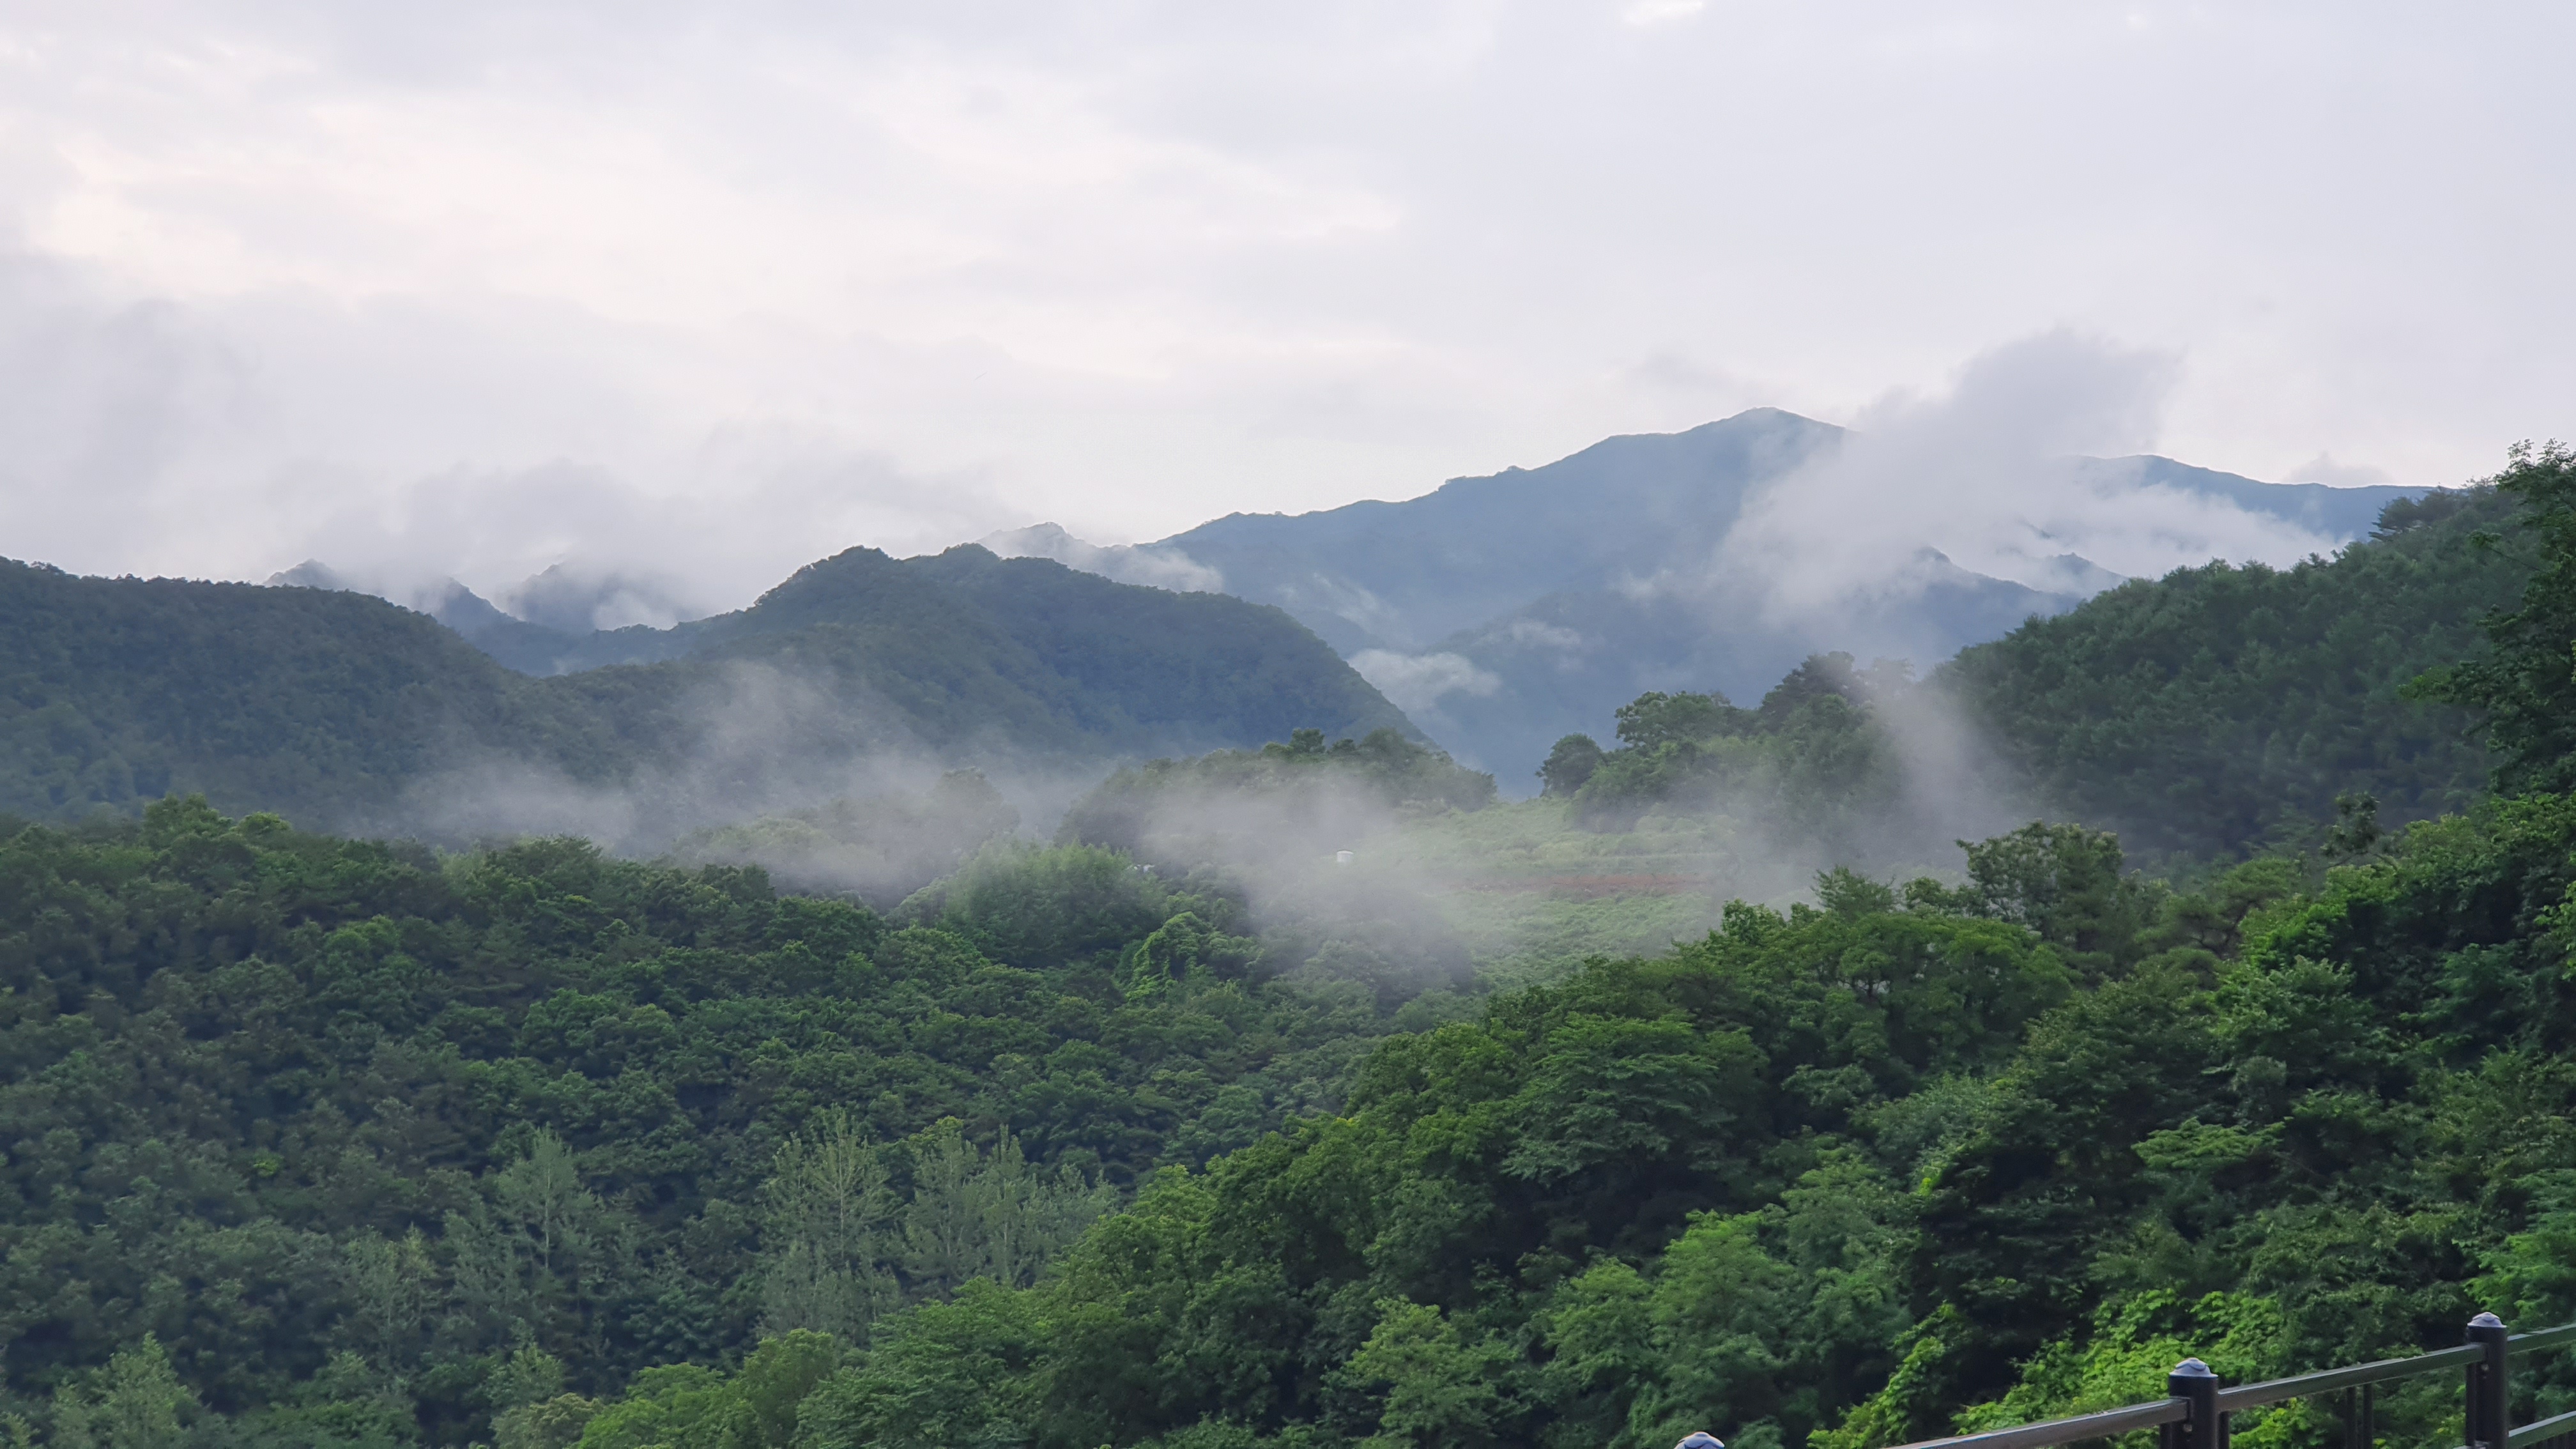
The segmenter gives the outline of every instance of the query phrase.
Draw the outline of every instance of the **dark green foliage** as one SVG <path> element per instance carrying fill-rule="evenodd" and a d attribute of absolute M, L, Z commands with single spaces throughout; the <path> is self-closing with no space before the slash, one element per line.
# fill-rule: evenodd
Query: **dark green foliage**
<path fill-rule="evenodd" d="M 1557 741 L 1537 772 L 1544 783 L 1542 793 L 1547 796 L 1564 797 L 1576 794 L 1598 769 L 1605 756 L 1599 745 L 1588 735 L 1570 734 Z"/>
<path fill-rule="evenodd" d="M 2123 872 L 2124 857 L 2116 836 L 2074 825 L 2037 822 L 2007 835 L 1966 846 L 1968 885 L 1951 894 L 1947 904 L 1965 912 L 2016 922 L 2060 948 L 2070 960 L 2097 977 L 2134 961 L 2162 894 Z M 1919 903 L 1932 898 L 1927 883 L 1915 883 L 1913 899 Z"/>
<path fill-rule="evenodd" d="M 2463 807 L 2483 789 L 2487 757 L 2467 735 L 2471 708 L 2488 714 L 2510 785 L 2554 788 L 2566 783 L 2554 761 L 2575 757 L 2576 617 L 2576 468 L 2562 452 L 2524 452 L 2495 484 L 2391 503 L 2374 538 L 2288 570 L 2216 563 L 2118 587 L 2054 618 L 2033 618 L 2001 639 L 1967 648 L 1918 686 L 1887 660 L 1863 669 L 1841 654 L 1813 656 L 1747 711 L 1714 694 L 1647 693 L 1617 711 L 1622 748 L 1603 755 L 1572 791 L 1596 823 L 1625 827 L 1649 809 L 1724 809 L 1762 824 L 1774 837 L 1856 860 L 1918 860 L 1946 806 L 1922 791 L 1926 780 L 1947 780 L 1955 794 L 2012 801 L 2116 831 L 2132 851 L 2156 860 L 2236 858 L 2269 844 L 2316 844 L 2324 821 L 2360 808 L 2396 824 Z M 2478 619 L 2495 610 L 2493 656 L 2408 684 L 2478 649 Z M 2526 577 L 2533 580 L 2520 610 L 2503 612 Z"/>
<path fill-rule="evenodd" d="M 1338 739 L 1390 730 L 1409 741 L 1420 738 L 1407 719 L 1313 634 L 1278 608 L 1221 594 L 1189 594 L 1125 585 L 1039 559 L 1003 560 L 971 544 L 905 563 L 997 619 L 1049 669 L 1095 698 L 1113 701 L 1157 750 L 1253 745 L 1303 721 Z"/>
<path fill-rule="evenodd" d="M 2476 712 L 2495 758 L 2495 779 L 2499 789 L 2566 791 L 2576 787 L 2576 451 L 2554 442 L 2538 450 L 2525 443 L 2513 451 L 2509 467 L 2493 481 L 2497 490 L 2522 504 L 2508 541 L 2499 541 L 2524 561 L 2528 578 L 2516 607 L 2496 610 L 2483 623 L 2490 649 L 2482 656 L 2428 677 L 2420 693 Z"/>
<path fill-rule="evenodd" d="M 946 891 L 907 908 L 902 929 L 855 905 L 776 895 L 758 870 L 625 864 L 559 839 L 458 858 L 299 834 L 271 815 L 226 820 L 199 802 L 171 800 L 114 829 L 22 831 L 0 844 L 0 1318 L 8 1403 L 107 1393 L 113 1354 L 157 1353 L 212 1415 L 205 1433 L 368 1438 L 391 1402 L 397 1438 L 502 1435 L 554 1443 L 594 1399 L 653 1363 L 728 1361 L 774 1315 L 787 1234 L 815 1231 L 776 1198 L 785 1162 L 857 1161 L 884 1175 L 846 1200 L 883 1219 L 898 1294 L 945 1293 L 956 1251 L 1004 1262 L 1023 1248 L 972 1246 L 1003 1211 L 1087 1215 L 1083 1183 L 1127 1184 L 1331 1104 L 1348 1042 L 1384 1029 L 1367 1002 L 1337 1004 L 1249 981 L 1229 901 L 1172 893 L 1106 851 L 1020 848 L 981 857 Z M 782 1443 L 793 1417 L 780 1389 L 751 1392 L 762 1443 Z M 1162 989 L 1136 991 L 1141 962 L 1164 969 Z"/>
<path fill-rule="evenodd" d="M 1668 745 L 1692 743 L 1743 732 L 1743 711 L 1735 710 L 1721 694 L 1666 693 L 1649 692 L 1615 711 L 1617 736 L 1626 748 L 1649 751 Z"/>
<path fill-rule="evenodd" d="M 957 872 L 905 901 L 898 917 L 936 926 L 972 943 L 993 959 L 1030 970 L 1058 967 L 1141 939 L 1167 919 L 1201 903 L 1174 896 L 1124 854 L 1101 847 L 1070 845 L 1047 849 L 1023 842 L 1003 842 L 987 848 Z"/>
<path fill-rule="evenodd" d="M 2393 499 L 2381 509 L 2370 535 L 2373 539 L 2384 540 L 2411 529 L 2444 522 L 2470 507 L 2478 500 L 2475 489 L 2433 489 L 2419 497 Z"/>
<path fill-rule="evenodd" d="M 1618 709 L 1620 749 L 1604 754 L 1574 795 L 1585 818 L 1600 828 L 1627 828 L 1649 809 L 1723 810 L 1757 825 L 1772 837 L 1850 859 L 1875 860 L 1914 849 L 1921 831 L 1909 813 L 1901 753 L 1878 710 L 1909 690 L 1902 665 L 1885 662 L 1860 670 L 1846 654 L 1814 656 L 1784 678 L 1754 710 L 1735 708 L 1718 694 L 1649 693 Z"/>
<path fill-rule="evenodd" d="M 1184 594 L 1120 584 L 1040 559 L 1001 560 L 982 547 L 963 545 L 936 556 L 899 560 L 859 547 L 806 566 L 746 609 L 657 630 L 639 627 L 594 635 L 567 664 L 578 669 L 677 660 L 762 662 L 881 709 L 890 705 L 904 726 L 935 745 L 990 733 L 1020 749 L 1108 751 L 1246 745 L 1273 738 L 1300 719 L 1325 719 L 1336 731 L 1412 730 L 1408 722 L 1315 636 L 1276 609 L 1217 594 Z"/>

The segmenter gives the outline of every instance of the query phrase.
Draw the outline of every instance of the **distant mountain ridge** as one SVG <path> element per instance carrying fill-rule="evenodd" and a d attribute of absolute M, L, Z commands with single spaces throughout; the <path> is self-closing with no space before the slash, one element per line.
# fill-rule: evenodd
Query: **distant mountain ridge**
<path fill-rule="evenodd" d="M 1043 556 L 1114 578 L 1224 591 L 1281 607 L 1319 633 L 1459 758 L 1496 772 L 1507 793 L 1530 793 L 1529 773 L 1559 734 L 1607 731 L 1609 703 L 1652 689 L 1713 689 L 1751 700 L 1808 654 L 1831 649 L 1909 659 L 1920 668 L 2123 582 L 2123 576 L 2071 551 L 2034 560 L 2027 583 L 1961 568 L 1925 539 L 1899 590 L 1856 602 L 1831 619 L 1773 620 L 1762 599 L 1712 576 L 1712 565 L 1756 490 L 1845 442 L 1846 430 L 1777 409 L 1757 409 L 1679 433 L 1617 436 L 1540 467 L 1456 480 L 1404 502 L 1365 501 L 1307 514 L 1232 514 L 1147 545 L 1102 548 L 1046 524 L 988 538 L 999 551 Z M 2223 503 L 2337 542 L 2365 535 L 2386 504 L 2424 489 L 2274 484 L 2150 456 L 2074 461 L 2068 484 L 2111 492 L 2161 489 Z"/>
<path fill-rule="evenodd" d="M 907 561 L 857 548 L 807 566 L 749 608 L 660 630 L 640 626 L 576 637 L 511 618 L 459 588 L 423 599 L 460 627 L 339 587 L 325 569 L 292 570 L 284 587 L 76 576 L 0 561 L 0 811 L 55 817 L 129 808 L 168 792 L 202 792 L 226 811 L 273 810 L 313 827 L 446 835 L 569 829 L 633 845 L 713 821 L 814 804 L 882 782 L 884 771 L 976 764 L 1013 776 L 1066 775 L 1077 790 L 1121 760 L 1259 745 L 1305 726 L 1357 737 L 1382 728 L 1419 738 L 1410 721 L 1313 634 L 1276 609 L 1228 597 L 1135 588 L 1040 560 L 1004 560 L 971 545 Z M 505 648 L 546 656 L 544 678 L 503 667 Z"/>

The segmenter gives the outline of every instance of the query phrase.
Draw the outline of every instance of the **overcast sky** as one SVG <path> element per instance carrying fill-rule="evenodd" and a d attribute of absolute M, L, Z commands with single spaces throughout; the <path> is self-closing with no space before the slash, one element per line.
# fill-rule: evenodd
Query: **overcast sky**
<path fill-rule="evenodd" d="M 1559 456 L 1610 433 L 1681 428 L 1764 403 L 1848 423 L 2019 339 L 2066 331 L 2157 362 L 2158 405 L 2138 441 L 2189 461 L 2266 477 L 2443 484 L 2492 470 L 2513 439 L 2576 432 L 2570 127 L 2559 94 L 2576 12 L 2553 6 L 1608 3 L 918 4 L 0 0 L 0 553 L 91 571 L 258 577 L 313 553 L 346 567 L 452 572 L 487 590 L 566 557 L 670 570 L 711 607 L 738 603 L 800 562 L 857 542 L 911 552 L 1046 518 L 1100 542 L 1153 538 L 1232 510 L 1308 510 Z"/>

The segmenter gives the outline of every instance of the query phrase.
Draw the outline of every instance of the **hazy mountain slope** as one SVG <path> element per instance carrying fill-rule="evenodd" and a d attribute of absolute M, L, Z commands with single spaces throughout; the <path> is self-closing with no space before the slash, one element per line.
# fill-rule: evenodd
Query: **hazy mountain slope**
<path fill-rule="evenodd" d="M 1036 561 L 1009 564 L 973 548 L 903 563 L 860 549 L 808 566 L 749 609 L 665 630 L 628 629 L 577 642 L 574 652 L 634 661 L 541 679 L 515 674 L 422 614 L 358 593 L 328 589 L 79 578 L 11 564 L 0 584 L 0 808 L 45 816 L 120 809 L 169 791 L 202 791 L 226 810 L 274 809 L 306 823 L 352 829 L 583 829 L 628 842 L 865 788 L 885 761 L 1095 774 L 1119 758 L 1260 744 L 1306 726 L 1348 735 L 1411 724 L 1322 642 L 1276 610 L 1216 596 L 1184 596 L 1122 586 Z"/>
<path fill-rule="evenodd" d="M 1500 619 L 1444 639 L 1415 666 L 1429 674 L 1449 659 L 1469 673 L 1463 682 L 1426 697 L 1397 697 L 1419 724 L 1462 759 L 1496 772 L 1503 792 L 1517 799 L 1537 792 L 1536 767 L 1556 739 L 1574 732 L 1609 739 L 1614 707 L 1646 691 L 1713 691 L 1748 705 L 1807 657 L 1830 645 L 1860 657 L 1932 661 L 2078 603 L 2076 596 L 2045 593 L 1962 570 L 1927 549 L 1908 592 L 1853 604 L 1827 631 L 1806 620 L 1766 618 L 1763 599 L 1720 584 L 1652 589 L 1572 591 L 1549 595 Z M 1431 673 L 1435 687 L 1459 676 Z M 1362 659 L 1384 677 L 1385 662 Z"/>
<path fill-rule="evenodd" d="M 2225 498 L 2250 511 L 2282 518 L 2332 539 L 2347 540 L 2368 534 L 2384 507 L 2398 499 L 2422 495 L 2423 488 L 2383 485 L 2348 487 L 2311 483 L 2272 483 L 2186 464 L 2161 456 L 2144 455 L 2110 460 L 2086 460 L 2086 472 L 2095 477 L 2125 477 L 2137 486 L 2160 486 Z"/>
<path fill-rule="evenodd" d="M 607 757 L 597 722 L 545 694 L 421 614 L 354 592 L 154 579 L 94 579 L 12 562 L 0 564 L 0 809 L 32 815 L 79 815 L 101 806 L 122 810 L 171 791 L 201 791 L 233 808 L 275 808 L 308 820 L 337 822 L 390 805 L 406 784 L 466 750 L 495 750 L 554 759 Z"/>
<path fill-rule="evenodd" d="M 1276 721 L 1294 717 L 1325 730 L 1329 738 L 1362 737 L 1381 727 L 1420 738 L 1412 722 L 1337 656 L 1327 643 L 1279 608 L 1222 595 L 1186 594 L 1123 585 L 1039 559 L 1002 560 L 981 547 L 963 546 L 904 564 L 980 603 L 1056 672 L 1091 692 L 1118 699 L 1133 720 L 1160 735 L 1193 730 L 1237 748 L 1278 738 Z"/>
<path fill-rule="evenodd" d="M 559 673 L 558 663 L 576 644 L 576 636 L 508 613 L 453 578 L 406 590 L 364 586 L 317 560 L 309 560 L 267 578 L 268 586 L 368 593 L 430 616 L 506 666 L 523 674 Z"/>
<path fill-rule="evenodd" d="M 1216 594 L 1186 594 L 1122 584 L 1042 559 L 1003 560 L 979 546 L 962 545 L 937 556 L 901 560 L 861 547 L 809 565 L 745 609 L 658 629 L 637 627 L 597 633 L 575 642 L 559 661 L 566 670 L 664 661 L 796 657 L 850 683 L 930 709 L 922 683 L 939 678 L 945 698 L 976 698 L 967 678 L 988 674 L 1071 720 L 1080 732 L 1119 749 L 1205 749 L 1259 744 L 1306 725 L 1353 737 L 1386 726 L 1417 736 L 1413 724 L 1307 628 L 1277 608 Z"/>
<path fill-rule="evenodd" d="M 1229 515 L 1155 544 L 1222 572 L 1225 591 L 1286 609 L 1345 652 L 1374 646 L 1410 650 L 1499 617 L 1549 592 L 1600 586 L 1626 575 L 1644 576 L 1680 552 L 1712 548 L 1734 521 L 1748 486 L 1791 466 L 1841 431 L 1783 411 L 1758 409 L 1678 434 L 1613 437 L 1544 467 L 1450 481 L 1431 493 L 1403 502 L 1368 501 L 1303 515 Z"/>
<path fill-rule="evenodd" d="M 2050 559 L 2052 516 L 2164 492 L 2219 502 L 2330 542 L 2360 536 L 2387 503 L 2422 490 L 2273 484 L 2151 456 L 2079 460 L 2029 516 L 1999 521 L 2008 543 L 2020 582 L 1953 566 L 1925 537 L 1912 581 L 1874 580 L 1871 595 L 1794 619 L 1722 576 L 1721 550 L 1751 496 L 1849 437 L 1841 428 L 1761 408 L 1683 433 L 1614 437 L 1543 467 L 1456 480 L 1406 502 L 1364 502 L 1303 515 L 1230 515 L 1147 546 L 1099 549 L 1047 525 L 995 536 L 992 543 L 1121 579 L 1152 577 L 1278 605 L 1323 636 L 1459 758 L 1496 772 L 1506 793 L 1526 793 L 1529 771 L 1559 734 L 1606 731 L 1608 703 L 1648 688 L 1713 689 L 1750 698 L 1809 653 L 1830 650 L 1910 659 L 1919 669 L 2122 580 L 2072 550 Z"/>
<path fill-rule="evenodd" d="M 1221 572 L 1225 591 L 1285 608 L 1347 653 L 1368 647 L 1418 651 L 1463 630 L 1494 624 L 1551 592 L 1616 588 L 1672 570 L 1704 574 L 1752 489 L 1848 436 L 1843 429 L 1775 409 L 1757 409 L 1680 433 L 1616 436 L 1545 466 L 1452 480 L 1429 494 L 1399 502 L 1363 502 L 1303 515 L 1230 515 L 1139 549 L 1172 568 L 1182 559 Z M 2337 540 L 2360 536 L 2389 500 L 2422 490 L 2272 484 L 2153 456 L 2083 461 L 2075 479 L 2110 488 L 2161 487 L 2218 498 Z M 1054 552 L 1067 560 L 1079 540 L 1065 540 Z M 1844 647 L 1830 640 L 1809 640 L 1811 647 Z"/>
<path fill-rule="evenodd" d="M 559 672 L 561 661 L 578 647 L 578 636 L 510 615 L 464 586 L 451 580 L 446 591 L 424 611 L 500 662 L 521 673 L 542 675 Z"/>

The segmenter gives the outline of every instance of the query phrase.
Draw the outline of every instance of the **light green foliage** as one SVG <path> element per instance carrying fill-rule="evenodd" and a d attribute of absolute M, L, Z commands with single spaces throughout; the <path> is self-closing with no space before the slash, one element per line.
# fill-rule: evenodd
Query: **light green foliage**
<path fill-rule="evenodd" d="M 2051 1417 L 2097 1412 L 2164 1396 L 2167 1373 L 2185 1357 L 2198 1357 L 2229 1383 L 2256 1381 L 2285 1373 L 2285 1319 L 2277 1302 L 2241 1294 L 2211 1293 L 2187 1304 L 2171 1289 L 2149 1289 L 2102 1305 L 2081 1348 L 2071 1341 L 2053 1343 L 2022 1368 L 2019 1381 L 1998 1399 L 1961 1415 L 1964 1430 L 2000 1427 Z"/>
<path fill-rule="evenodd" d="M 951 1302 L 926 1304 L 903 1317 L 861 1365 L 826 1380 L 799 1408 L 797 1449 L 946 1449 L 950 1447 L 1026 1443 L 1038 1427 L 1038 1404 L 1028 1370 L 1042 1360 L 1049 1345 L 1033 1297 L 976 1279 Z"/>
<path fill-rule="evenodd" d="M 85 1376 L 85 1382 L 64 1385 L 54 1392 L 49 1419 L 49 1443 L 62 1449 L 174 1449 L 183 1442 L 183 1429 L 199 1408 L 195 1395 L 178 1379 L 160 1342 L 148 1333 L 138 1347 L 115 1354 L 103 1367 Z"/>
<path fill-rule="evenodd" d="M 843 1111 L 825 1111 L 808 1130 L 780 1147 L 763 1190 L 762 1327 L 766 1333 L 819 1332 L 848 1343 L 862 1343 L 868 1325 L 900 1299 L 900 1287 L 884 1269 L 886 1231 L 898 1208 L 885 1158 Z"/>
<path fill-rule="evenodd" d="M 1171 918 L 1127 951 L 1119 969 L 1129 997 L 1151 997 L 1177 989 L 1204 988 L 1221 980 L 1242 980 L 1251 974 L 1259 957 L 1259 943 L 1251 938 L 1226 935 L 1209 927 L 1193 913 L 1184 912 Z"/>
<path fill-rule="evenodd" d="M 800 1408 L 847 1357 L 843 1346 L 828 1335 L 799 1330 L 763 1340 L 732 1375 L 688 1364 L 644 1370 L 622 1398 L 604 1407 L 592 1406 L 583 1417 L 575 1441 L 584 1449 L 787 1449 L 795 1442 Z"/>
<path fill-rule="evenodd" d="M 1378 1305 L 1381 1315 L 1374 1329 L 1339 1374 L 1341 1382 L 1379 1399 L 1378 1432 L 1360 1442 L 1372 1449 L 1411 1445 L 1438 1446 L 1442 1449 L 1476 1449 L 1494 1443 L 1508 1415 L 1503 1381 L 1516 1356 L 1506 1344 L 1461 1328 L 1438 1308 L 1391 1297 Z"/>
<path fill-rule="evenodd" d="M 1027 1287 L 1057 1252 L 1114 1203 L 1114 1191 L 1087 1183 L 1070 1164 L 1048 1171 L 1028 1165 L 1017 1139 L 1005 1131 L 989 1152 L 968 1143 L 957 1119 L 945 1119 L 909 1143 L 913 1160 L 911 1199 L 901 1219 L 902 1255 L 907 1277 L 917 1291 L 948 1295 L 971 1279 L 986 1279 L 1011 1287 Z"/>
<path fill-rule="evenodd" d="M 2070 960 L 2097 975 L 2131 963 L 2141 953 L 2142 934 L 2163 903 L 2158 889 L 2123 873 L 2124 857 L 2116 836 L 2076 825 L 2035 822 L 2014 832 L 1966 847 L 1968 884 L 1951 898 L 1954 908 L 2020 924 L 2064 950 Z"/>
<path fill-rule="evenodd" d="M 1185 906 L 1199 906 L 1213 916 L 1223 908 L 1193 899 L 1179 900 L 1123 852 L 1080 844 L 1043 848 L 1024 842 L 999 842 L 980 851 L 957 872 L 904 901 L 897 918 L 949 930 L 998 962 L 1031 969 L 1058 966 L 1139 939 Z"/>
<path fill-rule="evenodd" d="M 486 1390 L 496 1409 L 491 1425 L 493 1449 L 562 1449 L 579 1439 L 599 1407 L 593 1400 L 563 1392 L 565 1375 L 562 1363 L 539 1348 L 524 1345 L 501 1362 Z"/>

